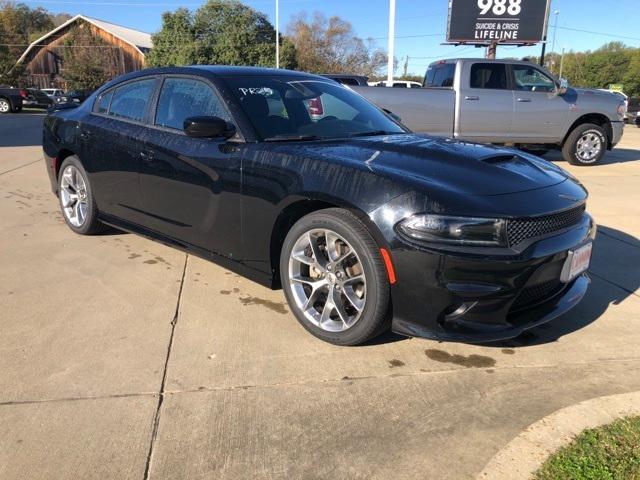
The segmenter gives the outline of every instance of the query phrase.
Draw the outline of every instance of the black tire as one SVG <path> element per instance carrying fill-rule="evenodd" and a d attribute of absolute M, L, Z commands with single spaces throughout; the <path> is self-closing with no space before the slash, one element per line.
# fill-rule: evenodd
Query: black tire
<path fill-rule="evenodd" d="M 564 159 L 573 165 L 582 166 L 591 166 L 599 163 L 605 154 L 607 149 L 608 141 L 607 135 L 603 128 L 598 125 L 589 123 L 577 126 L 568 136 L 562 148 L 562 152 Z M 593 158 L 585 159 L 578 155 L 578 144 L 585 135 L 593 135 L 599 138 L 600 148 L 598 153 Z"/>
<path fill-rule="evenodd" d="M 11 113 L 12 109 L 11 102 L 10 104 L 9 100 L 3 97 L 0 97 L 0 114 L 4 114 Z"/>
<path fill-rule="evenodd" d="M 381 256 L 379 248 L 365 225 L 354 215 L 346 210 L 332 208 L 311 213 L 295 223 L 288 233 L 283 244 L 280 260 L 280 276 L 285 296 L 290 308 L 302 326 L 312 334 L 322 340 L 337 345 L 359 345 L 389 329 L 390 320 L 389 309 L 390 287 L 386 269 Z M 296 303 L 289 279 L 289 260 L 297 240 L 306 233 L 318 229 L 329 229 L 344 239 L 357 253 L 366 281 L 366 294 L 364 307 L 357 321 L 347 329 L 338 332 L 326 330 L 316 325 L 306 318 L 302 310 Z"/>
<path fill-rule="evenodd" d="M 98 210 L 93 195 L 92 189 L 87 174 L 80 161 L 77 156 L 70 156 L 64 160 L 60 168 L 58 176 L 58 194 L 61 211 L 65 221 L 71 230 L 80 235 L 93 235 L 101 233 L 106 227 L 98 218 Z M 77 226 L 72 223 L 67 216 L 63 204 L 63 200 L 62 187 L 63 175 L 68 166 L 73 166 L 82 177 L 85 185 L 86 195 L 86 213 L 83 223 Z"/>

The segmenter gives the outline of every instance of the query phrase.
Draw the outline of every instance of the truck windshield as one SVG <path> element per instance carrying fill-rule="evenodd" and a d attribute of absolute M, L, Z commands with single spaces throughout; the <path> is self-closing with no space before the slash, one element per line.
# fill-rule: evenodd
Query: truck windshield
<path fill-rule="evenodd" d="M 230 77 L 225 80 L 248 118 L 261 138 L 265 140 L 273 141 L 331 139 L 357 136 L 408 133 L 406 129 L 397 123 L 382 111 L 354 92 L 333 82 L 299 78 L 250 76 L 252 77 Z"/>

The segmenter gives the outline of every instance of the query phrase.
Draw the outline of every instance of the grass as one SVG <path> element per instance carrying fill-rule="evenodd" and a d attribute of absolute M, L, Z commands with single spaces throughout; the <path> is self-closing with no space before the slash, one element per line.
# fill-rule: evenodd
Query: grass
<path fill-rule="evenodd" d="M 537 480 L 640 480 L 640 417 L 632 417 L 619 420 L 611 424 L 597 428 L 585 430 L 570 444 L 549 457 L 533 477 Z"/>

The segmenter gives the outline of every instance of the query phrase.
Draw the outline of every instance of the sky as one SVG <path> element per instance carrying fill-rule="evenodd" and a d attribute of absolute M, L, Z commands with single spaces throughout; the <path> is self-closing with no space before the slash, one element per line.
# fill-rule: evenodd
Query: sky
<path fill-rule="evenodd" d="M 552 0 L 547 52 L 551 50 L 555 35 L 555 51 L 560 52 L 562 48 L 578 51 L 597 48 L 608 41 L 621 41 L 630 46 L 640 47 L 640 0 Z M 483 57 L 484 49 L 465 46 L 442 45 L 447 27 L 448 0 L 396 0 L 396 39 L 395 56 L 399 61 L 399 65 L 403 65 L 405 57 L 409 57 L 409 72 L 422 75 L 428 64 L 437 59 L 456 57 Z M 162 12 L 182 7 L 194 10 L 205 1 L 189 0 L 182 2 L 163 0 L 20 0 L 32 7 L 41 6 L 54 13 L 66 12 L 72 15 L 81 14 L 151 33 L 160 29 Z M 328 16 L 337 15 L 351 22 L 357 35 L 363 38 L 373 38 L 379 47 L 387 50 L 389 5 L 389 0 L 280 0 L 280 29 L 286 32 L 286 26 L 292 17 L 302 12 L 312 13 L 318 11 Z M 497 57 L 522 57 L 540 54 L 540 45 L 532 47 L 520 47 L 504 46 L 498 47 Z M 244 3 L 264 13 L 275 24 L 275 0 L 245 0 Z M 557 19 L 558 29 L 553 29 Z"/>

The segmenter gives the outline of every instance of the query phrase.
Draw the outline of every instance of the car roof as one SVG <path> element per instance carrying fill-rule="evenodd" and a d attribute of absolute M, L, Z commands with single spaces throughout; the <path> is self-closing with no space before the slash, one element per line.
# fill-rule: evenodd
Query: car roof
<path fill-rule="evenodd" d="M 150 68 L 129 73 L 116 78 L 99 88 L 100 92 L 101 91 L 125 81 L 148 76 L 168 74 L 194 74 L 203 73 L 208 76 L 221 77 L 242 76 L 297 77 L 311 79 L 327 80 L 321 76 L 298 71 L 261 67 L 237 66 L 205 65 L 193 65 L 190 66 Z"/>

